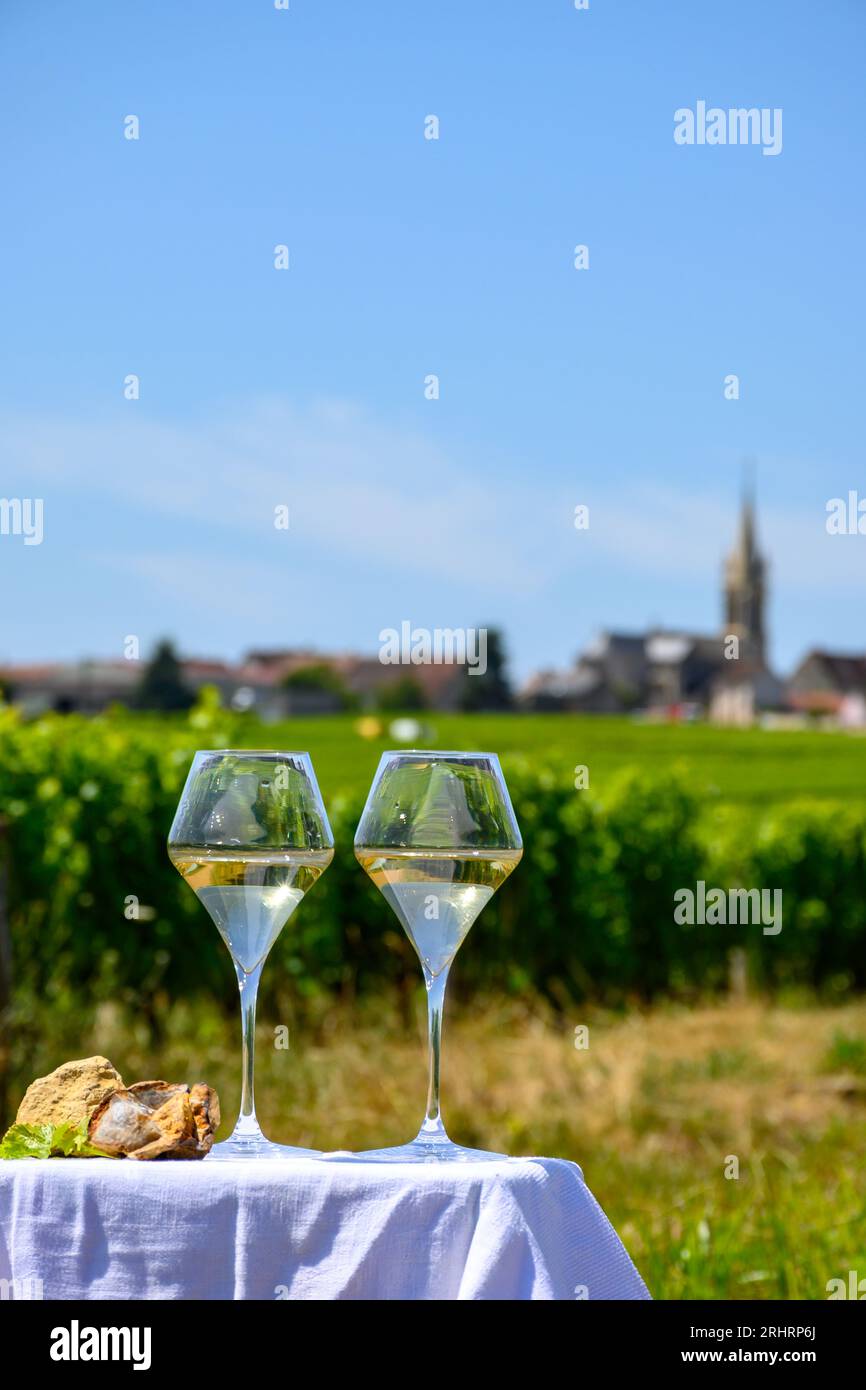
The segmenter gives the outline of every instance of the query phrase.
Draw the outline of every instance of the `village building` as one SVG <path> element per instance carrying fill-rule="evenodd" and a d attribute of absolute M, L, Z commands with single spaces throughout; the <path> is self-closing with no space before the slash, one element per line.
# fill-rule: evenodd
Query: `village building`
<path fill-rule="evenodd" d="M 554 709 L 603 713 L 644 712 L 682 719 L 702 714 L 724 723 L 751 723 L 760 712 L 785 706 L 784 686 L 766 665 L 766 564 L 757 547 L 753 500 L 748 494 L 743 500 L 736 543 L 725 562 L 723 588 L 723 626 L 716 635 L 660 628 L 641 633 L 602 632 L 578 657 L 573 667 L 564 671 L 544 671 L 531 679 L 521 693 L 521 704 L 535 710 Z"/>

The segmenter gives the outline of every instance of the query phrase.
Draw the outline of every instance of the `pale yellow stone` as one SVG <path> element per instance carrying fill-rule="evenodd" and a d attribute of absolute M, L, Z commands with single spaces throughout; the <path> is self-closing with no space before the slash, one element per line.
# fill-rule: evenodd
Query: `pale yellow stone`
<path fill-rule="evenodd" d="M 86 1124 L 94 1111 L 109 1095 L 123 1087 L 122 1077 L 105 1057 L 95 1056 L 66 1062 L 47 1075 L 33 1081 L 25 1093 L 18 1110 L 16 1124 Z"/>

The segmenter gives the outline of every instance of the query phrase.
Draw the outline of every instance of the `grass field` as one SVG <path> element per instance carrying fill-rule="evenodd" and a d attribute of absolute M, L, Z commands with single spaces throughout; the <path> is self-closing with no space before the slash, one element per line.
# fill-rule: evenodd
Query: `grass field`
<path fill-rule="evenodd" d="M 443 1076 L 444 1111 L 452 1137 L 475 1146 L 514 1153 L 556 1155 L 577 1161 L 657 1299 L 825 1299 L 827 1280 L 866 1273 L 866 1197 L 862 1182 L 866 1112 L 866 1002 L 825 1009 L 803 1000 L 785 1006 L 758 1000 L 685 1009 L 668 1006 L 620 1017 L 595 1014 L 558 1018 L 540 1006 L 488 1000 L 450 1014 L 446 1028 Z M 258 1110 L 266 1131 L 277 1140 L 327 1149 L 403 1142 L 417 1131 L 425 1095 L 421 988 L 404 1009 L 381 1000 L 349 1008 L 331 1005 L 301 1025 L 288 1018 L 261 1019 L 258 1038 Z M 155 1056 L 130 1021 L 103 1007 L 77 1050 L 107 1053 L 128 1081 L 158 1075 L 170 1080 L 205 1078 L 220 1090 L 227 1134 L 237 1108 L 239 1063 L 236 1029 L 219 1016 L 178 1005 L 170 1010 L 167 1039 Z M 290 1026 L 290 1050 L 274 1050 L 274 1029 L 279 1022 Z M 589 1048 L 574 1049 L 574 1026 L 589 1024 Z M 739 1161 L 739 1177 L 725 1177 L 733 1156 Z"/>
<path fill-rule="evenodd" d="M 566 772 L 579 763 L 589 767 L 591 788 L 603 793 L 606 780 L 623 765 L 638 766 L 649 772 L 682 765 L 701 791 L 728 801 L 756 806 L 801 795 L 866 803 L 866 739 L 839 732 L 736 730 L 700 725 L 654 725 L 615 717 L 559 715 L 449 715 L 430 712 L 418 717 L 427 728 L 419 746 L 461 749 L 480 749 L 558 762 Z M 395 746 L 385 727 L 381 737 L 366 739 L 359 736 L 356 717 L 337 716 L 296 720 L 255 729 L 255 739 L 265 737 L 268 746 L 305 749 L 311 752 L 326 799 L 341 790 L 367 790 L 382 750 Z"/>

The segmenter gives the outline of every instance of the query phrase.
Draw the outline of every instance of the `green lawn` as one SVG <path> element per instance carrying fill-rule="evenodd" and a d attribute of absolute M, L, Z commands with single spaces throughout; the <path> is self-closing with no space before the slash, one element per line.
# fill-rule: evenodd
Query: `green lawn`
<path fill-rule="evenodd" d="M 427 730 L 420 746 L 462 749 L 479 749 L 538 758 L 561 764 L 566 773 L 577 764 L 588 765 L 592 789 L 603 793 L 607 779 L 623 765 L 636 765 L 648 771 L 666 769 L 676 764 L 685 768 L 702 791 L 715 792 L 726 801 L 756 806 L 800 796 L 866 802 L 866 739 L 838 732 L 773 732 L 723 729 L 700 725 L 648 725 L 614 717 L 562 715 L 450 715 L 431 712 L 418 717 Z M 265 737 L 269 746 L 310 750 L 326 798 L 341 790 L 367 790 L 382 751 L 395 745 L 387 733 L 387 718 L 382 737 L 364 738 L 357 732 L 357 717 L 337 716 L 294 720 L 257 729 L 248 742 Z"/>

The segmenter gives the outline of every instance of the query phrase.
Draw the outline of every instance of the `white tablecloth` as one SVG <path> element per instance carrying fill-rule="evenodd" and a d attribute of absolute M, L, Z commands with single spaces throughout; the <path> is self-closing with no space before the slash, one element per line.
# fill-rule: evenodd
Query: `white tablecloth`
<path fill-rule="evenodd" d="M 543 1158 L 419 1165 L 349 1161 L 332 1158 L 292 1162 L 154 1162 L 67 1159 L 0 1161 L 0 1279 L 11 1281 L 11 1296 L 53 1299 L 279 1299 L 507 1300 L 642 1299 L 650 1297 L 622 1244 L 573 1163 Z"/>

